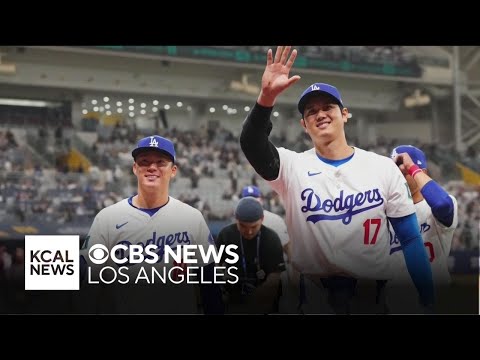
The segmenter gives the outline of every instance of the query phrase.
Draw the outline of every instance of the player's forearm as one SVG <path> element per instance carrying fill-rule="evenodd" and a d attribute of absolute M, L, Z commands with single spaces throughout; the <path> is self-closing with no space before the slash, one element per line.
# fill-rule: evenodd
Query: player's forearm
<path fill-rule="evenodd" d="M 420 190 L 429 182 L 433 179 L 423 171 L 419 171 L 414 175 L 414 179 L 417 185 Z"/>
<path fill-rule="evenodd" d="M 273 144 L 269 141 L 268 137 L 272 128 L 272 124 L 270 120 L 270 116 L 272 108 L 268 107 L 264 107 L 256 103 L 244 122 L 240 138 L 240 144 L 243 152 L 247 159 L 258 174 L 268 181 L 276 179 L 279 173 L 280 165 L 279 155 L 277 150 Z"/>
<path fill-rule="evenodd" d="M 425 249 L 421 235 L 419 235 L 411 241 L 403 248 L 403 252 L 408 271 L 419 293 L 422 305 L 426 306 L 430 306 L 434 304 L 434 288 L 431 268 Z"/>
<path fill-rule="evenodd" d="M 432 213 L 437 220 L 445 226 L 449 227 L 452 225 L 454 216 L 454 205 L 452 200 L 446 191 L 439 185 L 428 175 L 420 169 L 417 165 L 414 164 L 408 167 L 408 171 L 415 181 L 421 193 L 432 210 Z"/>
<path fill-rule="evenodd" d="M 416 215 L 414 212 L 413 214 L 399 218 L 389 218 L 389 219 L 402 246 L 403 253 L 408 271 L 420 296 L 420 300 L 423 305 L 433 305 L 434 301 L 434 287 L 431 267 L 423 242 L 420 232 Z"/>
<path fill-rule="evenodd" d="M 437 183 L 432 179 L 421 188 L 421 192 L 426 201 L 430 207 L 435 218 L 441 223 L 445 226 L 449 227 L 452 225 L 454 217 L 454 204 L 452 199 L 446 191 Z"/>

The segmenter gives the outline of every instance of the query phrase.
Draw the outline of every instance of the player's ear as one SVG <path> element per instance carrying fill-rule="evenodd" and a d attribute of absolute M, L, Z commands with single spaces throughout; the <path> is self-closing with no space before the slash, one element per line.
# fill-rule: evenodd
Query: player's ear
<path fill-rule="evenodd" d="M 173 164 L 172 165 L 172 169 L 171 178 L 174 178 L 176 175 L 178 169 L 177 165 Z"/>
<path fill-rule="evenodd" d="M 137 167 L 136 162 L 134 162 L 132 168 L 132 172 L 133 170 L 134 175 L 137 175 Z"/>
<path fill-rule="evenodd" d="M 300 120 L 300 124 L 304 129 L 305 132 L 307 132 L 306 124 L 304 118 L 301 118 Z"/>
<path fill-rule="evenodd" d="M 344 119 L 345 124 L 348 120 L 349 116 L 349 112 L 347 108 L 345 107 L 341 110 L 342 114 L 343 119 L 344 117 Z"/>

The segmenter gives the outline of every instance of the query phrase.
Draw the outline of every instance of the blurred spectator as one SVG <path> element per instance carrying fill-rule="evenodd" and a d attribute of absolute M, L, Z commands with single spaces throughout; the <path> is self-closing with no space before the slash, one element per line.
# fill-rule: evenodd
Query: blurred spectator
<path fill-rule="evenodd" d="M 239 280 L 233 283 L 227 282 L 225 286 L 224 301 L 226 305 L 227 313 L 236 314 L 240 313 L 255 314 L 264 314 L 278 312 L 278 303 L 281 293 L 280 273 L 285 270 L 281 242 L 276 232 L 262 225 L 264 217 L 262 205 L 255 199 L 251 197 L 246 197 L 240 200 L 235 210 L 236 222 L 223 228 L 220 232 L 216 243 L 217 247 L 233 244 L 237 246 L 238 262 L 232 265 L 237 269 L 233 271 Z M 224 259 L 220 262 L 224 264 Z"/>

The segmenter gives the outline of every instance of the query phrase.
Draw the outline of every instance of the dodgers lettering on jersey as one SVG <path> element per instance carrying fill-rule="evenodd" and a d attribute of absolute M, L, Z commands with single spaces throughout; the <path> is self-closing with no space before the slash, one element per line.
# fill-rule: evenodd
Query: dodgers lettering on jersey
<path fill-rule="evenodd" d="M 454 205 L 454 216 L 453 221 L 450 227 L 446 227 L 436 220 L 426 200 L 423 200 L 415 204 L 415 208 L 420 230 L 428 257 L 431 264 L 433 279 L 436 286 L 448 285 L 451 279 L 448 267 L 448 259 L 454 232 L 458 224 L 458 207 L 456 199 L 450 195 Z M 390 225 L 390 251 L 393 280 L 399 283 L 410 283 L 410 279 L 398 238 Z"/>
<path fill-rule="evenodd" d="M 384 201 L 378 189 L 368 190 L 363 193 L 351 194 L 344 197 L 344 191 L 340 190 L 340 195 L 332 201 L 331 199 L 325 199 L 322 204 L 321 197 L 317 196 L 312 188 L 307 188 L 301 194 L 302 200 L 306 200 L 306 205 L 301 208 L 302 212 L 317 212 L 313 215 L 309 215 L 306 220 L 315 223 L 322 220 L 336 220 L 341 219 L 344 224 L 347 225 L 351 222 L 353 215 L 365 211 L 369 210 L 382 205 Z M 363 207 L 361 206 L 367 201 L 367 206 Z M 335 214 L 330 215 L 328 214 L 332 212 Z"/>
<path fill-rule="evenodd" d="M 401 217 L 414 213 L 414 207 L 404 177 L 398 168 L 390 158 L 357 148 L 352 158 L 347 162 L 337 167 L 325 163 L 318 159 L 314 148 L 300 154 L 283 148 L 278 148 L 280 159 L 280 172 L 278 178 L 269 183 L 282 199 L 286 212 L 286 219 L 292 250 L 292 263 L 302 272 L 326 276 L 334 274 L 343 274 L 361 278 L 382 279 L 389 278 L 388 253 L 390 244 L 387 217 Z"/>
<path fill-rule="evenodd" d="M 156 254 L 159 256 L 157 262 L 162 262 L 164 257 L 165 251 L 165 246 L 169 246 L 170 248 L 175 249 L 179 245 L 184 245 L 191 244 L 187 231 L 179 232 L 174 234 L 160 235 L 157 238 L 157 233 L 158 232 L 154 231 L 151 237 L 144 242 L 140 241 L 135 244 L 140 245 L 144 248 L 149 245 L 152 244 L 157 246 Z M 124 240 L 117 243 L 127 246 L 127 247 L 133 244 L 130 240 Z M 122 258 L 124 257 L 128 257 L 127 251 L 119 250 L 119 255 L 118 257 Z M 128 261 L 122 266 L 127 266 L 131 265 Z M 151 258 L 153 257 L 148 255 L 144 258 Z"/>

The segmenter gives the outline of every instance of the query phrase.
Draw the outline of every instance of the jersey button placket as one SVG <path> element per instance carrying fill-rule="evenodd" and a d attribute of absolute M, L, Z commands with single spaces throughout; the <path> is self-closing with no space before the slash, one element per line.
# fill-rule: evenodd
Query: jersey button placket
<path fill-rule="evenodd" d="M 338 189 L 342 188 L 341 187 L 341 181 L 340 179 L 341 175 L 339 171 L 337 171 L 337 173 L 336 171 L 334 175 L 335 177 L 335 184 Z"/>

